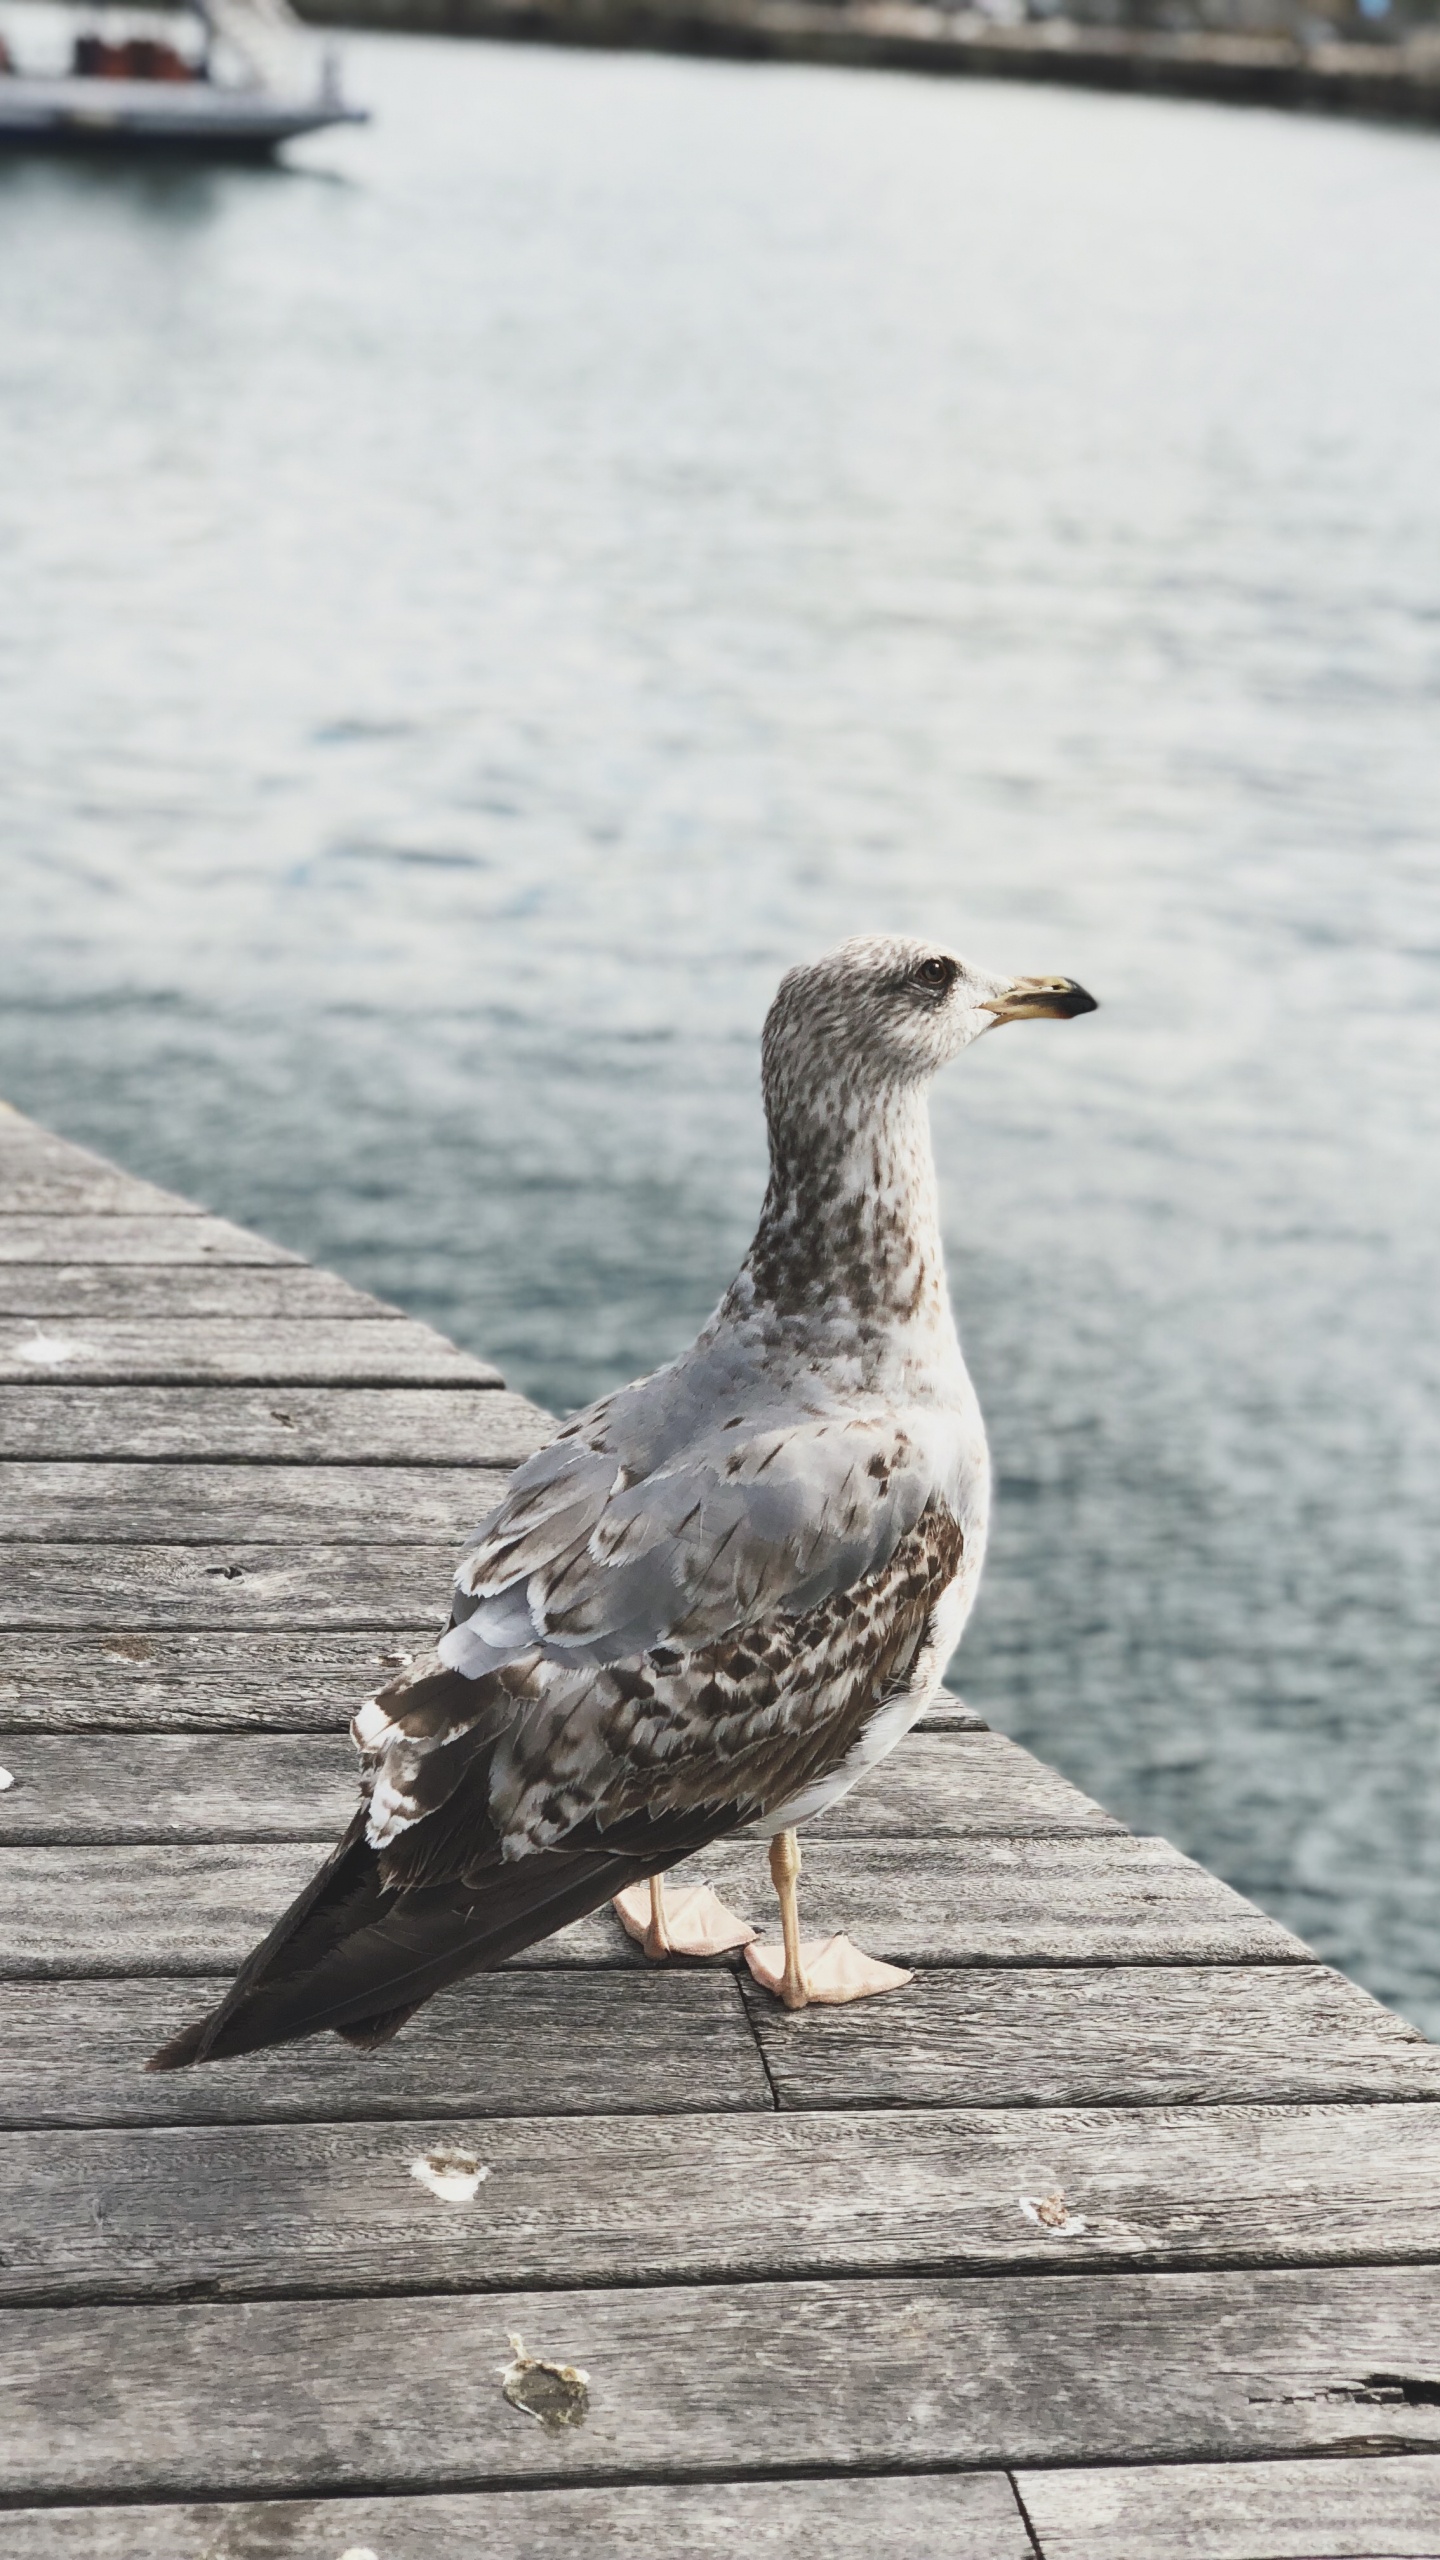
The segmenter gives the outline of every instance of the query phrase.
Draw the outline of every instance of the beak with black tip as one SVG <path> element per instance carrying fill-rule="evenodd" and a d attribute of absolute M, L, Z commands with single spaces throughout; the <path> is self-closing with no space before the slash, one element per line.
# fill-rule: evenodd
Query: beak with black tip
<path fill-rule="evenodd" d="M 1074 980 L 1053 976 L 1029 976 L 1015 979 L 983 1008 L 994 1016 L 997 1024 L 1033 1018 L 1072 1018 L 1098 1009 L 1096 1000 Z"/>

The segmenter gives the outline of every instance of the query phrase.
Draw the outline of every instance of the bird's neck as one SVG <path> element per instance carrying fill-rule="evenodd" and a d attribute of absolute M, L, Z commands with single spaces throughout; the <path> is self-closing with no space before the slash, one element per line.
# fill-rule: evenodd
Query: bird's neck
<path fill-rule="evenodd" d="M 928 1342 L 940 1353 L 954 1348 L 955 1336 L 946 1283 L 927 1101 L 923 1088 L 897 1087 L 881 1093 L 836 1094 L 801 1105 L 769 1103 L 771 1174 L 759 1227 L 732 1295 L 786 1319 L 813 1318 L 860 1335 L 906 1336 L 917 1352 Z"/>

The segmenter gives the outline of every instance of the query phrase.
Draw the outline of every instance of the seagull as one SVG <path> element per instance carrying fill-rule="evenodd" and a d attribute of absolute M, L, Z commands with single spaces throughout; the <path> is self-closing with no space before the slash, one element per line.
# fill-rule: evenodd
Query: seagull
<path fill-rule="evenodd" d="M 771 1173 L 756 1235 L 737 1277 L 693 1344 L 654 1374 L 594 1402 L 521 1468 L 456 1575 L 451 1620 L 439 1643 L 361 1708 L 351 1729 L 362 1756 L 361 1802 L 349 1830 L 209 2015 L 179 2032 L 149 2067 L 175 2069 L 331 2030 L 361 2050 L 384 2045 L 433 1993 L 524 1949 L 613 1900 L 652 1956 L 733 1946 L 788 2008 L 866 1996 L 911 1979 L 839 1938 L 801 1939 L 798 1829 L 852 1788 L 929 1706 L 974 1600 L 988 1530 L 989 1462 L 981 1414 L 957 1338 L 944 1271 L 928 1113 L 931 1078 L 979 1037 L 1006 1022 L 1090 1013 L 1095 1000 L 1068 977 L 1000 977 L 925 939 L 867 935 L 785 975 L 765 1022 L 761 1054 Z M 782 1934 L 768 1949 L 706 1889 L 665 1898 L 664 1873 L 716 1841 L 742 1832 L 768 1839 Z"/>

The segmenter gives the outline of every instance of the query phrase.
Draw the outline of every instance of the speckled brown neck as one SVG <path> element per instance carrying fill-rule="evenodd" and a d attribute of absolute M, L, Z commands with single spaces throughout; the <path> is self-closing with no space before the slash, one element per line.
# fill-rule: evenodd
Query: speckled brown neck
<path fill-rule="evenodd" d="M 768 1094 L 772 1172 L 759 1226 L 737 1286 L 784 1318 L 809 1314 L 851 1318 L 890 1329 L 918 1324 L 952 1330 L 940 1237 L 926 1094 L 914 1084 L 877 1091 L 859 1078 L 802 1098 L 783 1087 Z"/>

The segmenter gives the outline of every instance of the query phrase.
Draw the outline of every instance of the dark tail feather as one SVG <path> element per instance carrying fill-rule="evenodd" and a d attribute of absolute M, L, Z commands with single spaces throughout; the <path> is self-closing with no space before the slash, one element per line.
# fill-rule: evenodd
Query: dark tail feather
<path fill-rule="evenodd" d="M 182 2030 L 150 2059 L 149 2070 L 181 2069 L 333 2029 L 362 2049 L 387 2041 L 430 1995 L 471 1972 L 493 1969 L 512 1955 L 601 1906 L 613 1894 L 650 1873 L 658 1861 L 599 1849 L 553 1850 L 493 1867 L 475 1884 L 450 1883 L 399 1891 L 383 1882 L 378 1854 L 367 1843 L 363 1808 L 334 1852 L 246 1963 L 215 2011 Z"/>

